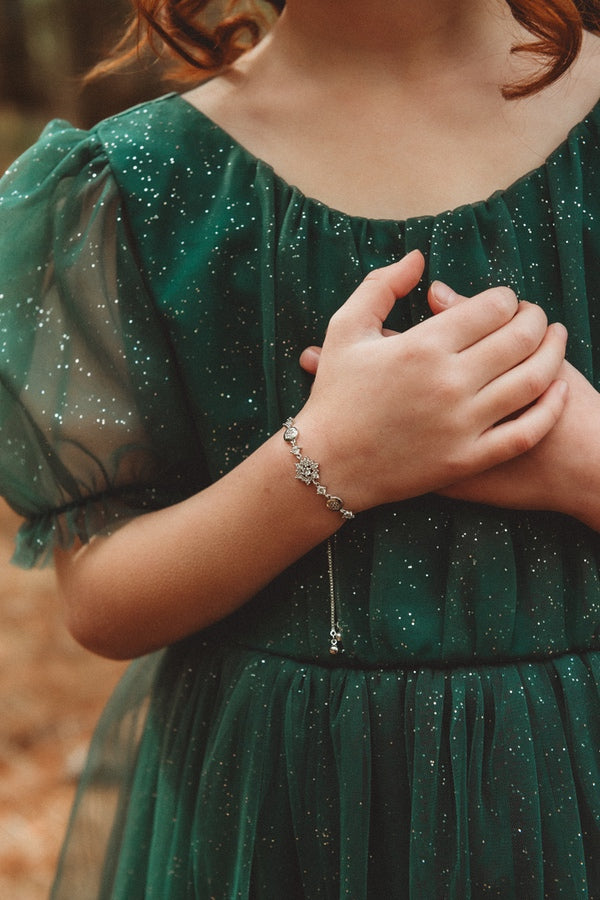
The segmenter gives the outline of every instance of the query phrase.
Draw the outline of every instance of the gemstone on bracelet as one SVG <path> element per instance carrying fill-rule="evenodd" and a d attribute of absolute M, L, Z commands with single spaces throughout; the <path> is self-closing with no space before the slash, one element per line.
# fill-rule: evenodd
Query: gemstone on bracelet
<path fill-rule="evenodd" d="M 327 499 L 326 504 L 327 508 L 333 511 L 340 511 L 343 506 L 343 501 L 338 497 L 332 495 Z"/>
<path fill-rule="evenodd" d="M 302 481 L 306 484 L 312 484 L 319 480 L 319 466 L 317 462 L 308 457 L 302 456 L 295 465 L 296 473 L 296 478 Z"/>

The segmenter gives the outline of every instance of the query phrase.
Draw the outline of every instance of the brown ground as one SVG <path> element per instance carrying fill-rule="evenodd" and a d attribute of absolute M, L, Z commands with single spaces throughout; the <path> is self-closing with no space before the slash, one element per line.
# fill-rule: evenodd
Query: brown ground
<path fill-rule="evenodd" d="M 68 634 L 61 620 L 60 605 L 54 595 L 52 571 L 22 572 L 9 564 L 11 538 L 18 521 L 0 501 L 0 897 L 16 900 L 41 900 L 46 897 L 67 819 L 76 781 L 94 723 L 123 666 L 94 656 L 81 649 Z"/>

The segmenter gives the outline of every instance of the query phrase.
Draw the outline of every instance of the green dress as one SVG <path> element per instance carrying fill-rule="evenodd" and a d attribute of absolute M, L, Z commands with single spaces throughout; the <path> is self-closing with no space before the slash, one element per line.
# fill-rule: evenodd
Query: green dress
<path fill-rule="evenodd" d="M 562 514 L 504 510 L 428 496 L 362 513 L 339 532 L 334 563 L 344 650 L 329 655 L 329 590 L 325 546 L 317 547 L 219 625 L 133 663 L 101 719 L 78 794 L 53 893 L 55 900 L 366 898 L 600 898 L 600 535 Z M 242 460 L 303 405 L 311 384 L 297 363 L 302 347 L 321 342 L 329 318 L 368 271 L 419 247 L 428 260 L 424 282 L 392 312 L 390 327 L 405 329 L 427 317 L 426 284 L 439 277 L 466 295 L 503 282 L 568 326 L 570 361 L 600 387 L 600 104 L 544 164 L 487 200 L 441 214 L 398 221 L 355 218 L 306 197 L 179 96 L 169 95 L 115 117 L 86 133 L 56 122 L 6 176 L 0 202 L 0 490 L 26 520 L 18 539 L 15 560 L 26 567 L 46 560 L 53 546 L 111 531 L 129 518 L 194 494 Z"/>

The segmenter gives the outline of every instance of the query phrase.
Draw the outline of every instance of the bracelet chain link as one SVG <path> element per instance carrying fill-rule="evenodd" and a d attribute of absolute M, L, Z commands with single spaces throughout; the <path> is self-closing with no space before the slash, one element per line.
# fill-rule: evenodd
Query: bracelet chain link
<path fill-rule="evenodd" d="M 340 497 L 329 493 L 326 487 L 320 482 L 319 463 L 307 456 L 302 455 L 302 451 L 297 442 L 299 432 L 291 417 L 284 422 L 284 439 L 290 446 L 290 453 L 296 457 L 295 469 L 296 471 L 295 478 L 308 485 L 314 485 L 318 494 L 324 497 L 328 509 L 339 512 L 344 520 L 353 519 L 355 514 L 344 507 L 344 503 Z"/>

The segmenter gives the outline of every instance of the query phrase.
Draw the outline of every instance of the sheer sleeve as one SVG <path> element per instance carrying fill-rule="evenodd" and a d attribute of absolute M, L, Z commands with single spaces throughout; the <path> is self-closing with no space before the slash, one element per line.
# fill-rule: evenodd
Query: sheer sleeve
<path fill-rule="evenodd" d="M 9 170 L 0 186 L 0 493 L 25 520 L 18 537 L 14 561 L 26 567 L 47 561 L 54 546 L 69 547 L 76 538 L 86 543 L 94 533 L 106 533 L 135 514 L 178 501 L 206 484 L 201 451 L 197 446 L 175 360 L 131 248 L 120 195 L 98 138 L 62 123 L 52 123 L 36 145 Z"/>

